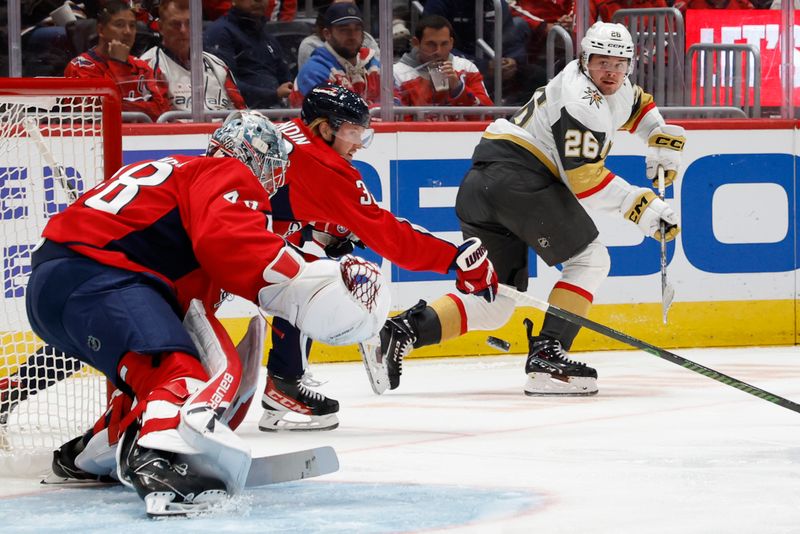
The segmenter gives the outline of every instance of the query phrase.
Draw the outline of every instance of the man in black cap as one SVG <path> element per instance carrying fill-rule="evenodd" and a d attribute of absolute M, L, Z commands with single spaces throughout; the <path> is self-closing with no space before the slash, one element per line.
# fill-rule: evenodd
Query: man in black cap
<path fill-rule="evenodd" d="M 325 43 L 314 52 L 309 60 L 299 71 L 290 100 L 294 106 L 299 107 L 304 96 L 314 87 L 324 82 L 331 82 L 351 90 L 366 100 L 369 105 L 377 104 L 380 96 L 380 63 L 375 55 L 375 51 L 363 46 L 364 33 L 362 16 L 358 7 L 351 3 L 333 3 L 325 12 L 323 35 Z"/>

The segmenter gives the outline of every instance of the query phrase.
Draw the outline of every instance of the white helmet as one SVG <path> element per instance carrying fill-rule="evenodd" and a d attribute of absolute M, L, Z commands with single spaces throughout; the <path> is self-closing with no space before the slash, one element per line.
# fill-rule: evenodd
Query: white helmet
<path fill-rule="evenodd" d="M 616 57 L 627 58 L 629 62 L 628 75 L 632 71 L 634 48 L 632 37 L 628 30 L 624 25 L 617 23 L 608 23 L 597 21 L 587 31 L 581 42 L 581 66 L 585 73 L 588 68 L 588 62 L 591 55 L 595 54 Z"/>

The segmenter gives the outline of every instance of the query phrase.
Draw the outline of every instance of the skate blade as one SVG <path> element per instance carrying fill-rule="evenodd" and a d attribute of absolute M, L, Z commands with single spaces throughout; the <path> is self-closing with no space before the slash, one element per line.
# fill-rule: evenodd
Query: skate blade
<path fill-rule="evenodd" d="M 40 484 L 47 485 L 58 485 L 66 487 L 101 487 L 111 485 L 122 484 L 117 480 L 107 477 L 91 479 L 63 478 L 51 472 L 50 471 L 40 482 Z"/>
<path fill-rule="evenodd" d="M 153 517 L 174 516 L 183 516 L 212 511 L 226 501 L 228 497 L 227 491 L 221 490 L 207 490 L 194 497 L 191 502 L 173 502 L 176 497 L 175 492 L 152 492 L 144 497 L 147 516 Z"/>
<path fill-rule="evenodd" d="M 557 380 L 552 378 L 549 373 L 529 373 L 527 381 L 524 387 L 524 393 L 528 396 L 591 396 L 597 394 L 598 390 L 595 378 L 585 377 L 570 377 L 567 381 Z"/>
<path fill-rule="evenodd" d="M 380 395 L 388 389 L 390 383 L 388 373 L 388 369 L 385 362 L 379 362 L 377 354 L 380 350 L 380 340 L 375 345 L 368 342 L 359 343 L 358 347 L 372 389 L 375 394 Z"/>
<path fill-rule="evenodd" d="M 337 428 L 339 424 L 338 418 L 336 414 L 331 414 L 319 416 L 308 416 L 291 412 L 266 409 L 258 423 L 259 430 L 266 432 L 282 432 L 289 431 L 293 432 L 312 431 L 328 431 Z"/>

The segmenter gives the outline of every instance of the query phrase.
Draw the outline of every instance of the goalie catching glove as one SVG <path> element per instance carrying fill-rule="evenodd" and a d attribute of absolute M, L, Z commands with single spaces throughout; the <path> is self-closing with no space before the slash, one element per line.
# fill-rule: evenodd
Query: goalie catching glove
<path fill-rule="evenodd" d="M 623 204 L 623 214 L 625 218 L 637 224 L 643 233 L 657 240 L 661 239 L 660 225 L 662 220 L 665 224 L 666 242 L 674 239 L 680 231 L 677 215 L 667 203 L 657 197 L 652 190 L 644 188 L 634 188 L 627 196 Z"/>
<path fill-rule="evenodd" d="M 458 247 L 458 252 L 451 267 L 456 269 L 456 288 L 461 292 L 467 294 L 475 294 L 482 297 L 488 302 L 492 302 L 497 294 L 498 280 L 494 267 L 488 257 L 488 252 L 479 239 L 475 238 L 469 238 Z"/>
<path fill-rule="evenodd" d="M 344 345 L 357 343 L 376 336 L 387 319 L 391 300 L 388 285 L 377 265 L 361 258 L 346 255 L 339 261 L 323 259 L 306 262 L 298 252 L 288 246 L 283 248 L 274 261 L 270 263 L 264 271 L 263 276 L 268 285 L 259 291 L 259 306 L 265 313 L 283 318 L 296 326 L 309 338 L 331 345 Z"/>
<path fill-rule="evenodd" d="M 649 137 L 646 158 L 646 175 L 653 183 L 654 187 L 657 187 L 657 173 L 658 167 L 664 167 L 664 182 L 665 186 L 672 184 L 676 178 L 681 161 L 681 153 L 684 147 L 685 141 L 684 129 L 676 125 L 665 125 L 654 128 Z"/>

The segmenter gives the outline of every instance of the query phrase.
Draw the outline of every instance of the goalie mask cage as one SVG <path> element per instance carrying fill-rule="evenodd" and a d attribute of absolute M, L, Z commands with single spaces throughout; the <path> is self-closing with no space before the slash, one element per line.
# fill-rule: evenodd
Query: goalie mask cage
<path fill-rule="evenodd" d="M 106 406 L 106 380 L 100 373 L 46 346 L 31 331 L 25 308 L 25 293 L 30 267 L 30 256 L 49 218 L 64 209 L 79 195 L 113 174 L 121 165 L 121 102 L 117 89 L 109 82 L 92 80 L 0 78 L 0 223 L 2 263 L 2 311 L 0 315 L 0 472 L 6 476 L 39 474 L 48 470 L 54 448 L 90 429 Z"/>

